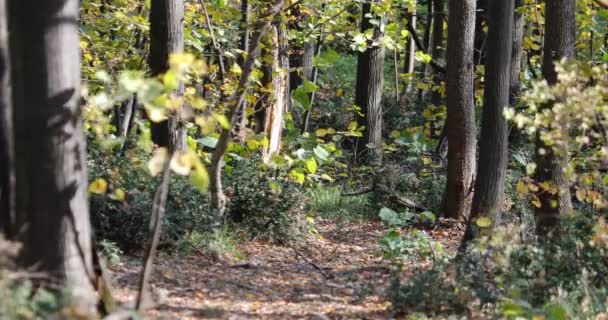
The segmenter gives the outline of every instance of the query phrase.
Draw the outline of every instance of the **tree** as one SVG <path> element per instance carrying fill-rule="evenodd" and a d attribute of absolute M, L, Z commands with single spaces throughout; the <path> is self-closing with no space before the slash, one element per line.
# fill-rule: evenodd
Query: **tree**
<path fill-rule="evenodd" d="M 7 11 L 7 0 L 0 0 L 0 230 L 8 239 L 14 236 L 13 224 L 15 223 L 15 180 L 13 133 L 12 106 L 10 91 L 10 69 L 8 29 L 7 20 L 8 16 Z"/>
<path fill-rule="evenodd" d="M 280 149 L 283 125 L 284 114 L 287 109 L 289 98 L 289 76 L 288 72 L 289 68 L 288 43 L 287 31 L 283 22 L 279 22 L 274 24 L 267 36 L 268 40 L 265 47 L 266 55 L 265 59 L 267 64 L 264 69 L 264 85 L 268 88 L 272 88 L 272 92 L 268 94 L 261 105 L 259 124 L 260 129 L 268 140 L 268 145 L 264 147 L 262 152 L 265 161 L 269 161 L 271 155 L 278 153 Z"/>
<path fill-rule="evenodd" d="M 447 104 L 447 135 L 449 143 L 448 154 L 447 183 L 445 206 L 445 212 L 446 216 L 457 219 L 465 219 L 469 214 L 475 170 L 476 136 L 475 122 L 473 70 L 474 66 L 473 56 L 475 28 L 475 22 L 476 0 L 449 0 L 449 20 L 448 29 L 446 86 Z"/>
<path fill-rule="evenodd" d="M 568 149 L 566 138 L 559 149 L 544 144 L 541 138 L 537 136 L 535 161 L 537 166 L 534 179 L 539 183 L 548 183 L 551 187 L 541 190 L 538 196 L 541 204 L 535 210 L 537 225 L 537 233 L 542 237 L 550 236 L 559 225 L 560 217 L 570 212 L 572 207 L 568 179 L 564 171 L 568 164 Z M 557 83 L 557 75 L 554 62 L 563 58 L 575 57 L 576 29 L 576 0 L 555 0 L 546 2 L 545 7 L 546 26 L 545 31 L 545 42 L 542 71 L 544 77 L 550 85 Z M 555 126 L 562 126 L 562 130 L 566 130 L 565 123 L 556 123 Z M 547 108 L 552 108 L 550 104 Z"/>
<path fill-rule="evenodd" d="M 358 54 L 358 58 L 356 88 L 356 105 L 362 109 L 363 116 L 358 119 L 365 127 L 363 138 L 358 140 L 357 147 L 359 154 L 367 155 L 368 147 L 370 152 L 369 158 L 373 160 L 380 161 L 382 157 L 382 98 L 385 54 L 385 50 L 382 44 L 383 28 L 385 21 L 384 13 L 378 17 L 372 10 L 372 3 L 378 3 L 378 0 L 370 2 L 366 2 L 362 4 L 361 33 L 371 29 L 373 30 L 373 35 L 370 44 L 366 50 Z"/>
<path fill-rule="evenodd" d="M 165 73 L 169 69 L 168 60 L 170 54 L 183 52 L 184 44 L 183 24 L 184 16 L 184 5 L 183 0 L 152 0 L 150 14 L 150 47 L 149 64 L 152 77 Z M 185 147 L 185 131 L 178 115 L 173 115 L 167 120 L 151 124 L 152 138 L 153 142 L 162 147 L 166 147 L 170 150 L 183 150 Z M 179 92 L 183 88 L 178 88 Z"/>
<path fill-rule="evenodd" d="M 96 300 L 92 283 L 93 276 L 90 221 L 87 194 L 87 167 L 85 141 L 81 119 L 80 98 L 79 0 L 41 0 L 37 1 L 11 1 L 9 12 L 10 47 L 15 133 L 15 154 L 17 201 L 17 225 L 15 230 L 24 230 L 16 237 L 23 245 L 18 261 L 24 269 L 46 273 L 71 290 L 77 307 L 84 313 L 94 313 Z"/>
<path fill-rule="evenodd" d="M 404 73 L 409 74 L 413 74 L 415 69 L 415 62 L 416 44 L 413 36 L 409 36 L 405 48 L 404 69 Z M 415 32 L 417 23 L 416 7 L 412 6 L 408 10 L 406 19 L 408 19 L 408 24 Z M 413 79 L 410 77 L 407 82 L 405 92 L 410 93 L 412 89 Z"/>
<path fill-rule="evenodd" d="M 506 34 L 511 35 L 513 24 L 513 8 L 514 2 L 510 0 L 493 0 L 489 6 L 489 13 L 488 46 L 485 73 L 484 102 L 482 113 L 479 160 L 477 168 L 474 197 L 463 244 L 475 237 L 478 228 L 475 219 L 479 217 L 488 217 L 494 226 L 499 222 L 504 194 L 504 185 L 508 159 L 508 123 L 503 114 L 504 108 L 509 105 L 510 89 L 512 38 L 501 36 Z"/>
<path fill-rule="evenodd" d="M 522 68 L 523 42 L 525 19 L 524 13 L 520 11 L 524 4 L 524 0 L 515 0 L 513 20 L 513 40 L 511 60 L 511 74 L 510 78 L 511 82 L 511 90 L 510 104 L 514 105 L 519 92 L 519 79 Z"/>
<path fill-rule="evenodd" d="M 443 51 L 444 25 L 444 19 L 443 19 L 445 4 L 444 0 L 434 0 L 433 2 L 434 20 L 433 18 L 432 45 L 430 49 L 433 60 L 439 60 L 443 57 L 444 49 Z M 434 89 L 431 97 L 431 101 L 433 105 L 437 106 L 441 105 L 442 98 L 441 93 Z M 435 69 L 435 73 L 433 77 L 435 87 L 440 87 L 443 75 Z"/>

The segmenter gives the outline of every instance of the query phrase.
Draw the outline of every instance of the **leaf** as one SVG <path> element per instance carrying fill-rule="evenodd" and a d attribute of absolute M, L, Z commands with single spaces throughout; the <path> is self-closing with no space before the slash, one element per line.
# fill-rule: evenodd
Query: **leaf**
<path fill-rule="evenodd" d="M 189 152 L 175 152 L 172 157 L 170 164 L 170 167 L 172 171 L 179 175 L 185 176 L 189 175 L 193 165 L 193 155 Z"/>
<path fill-rule="evenodd" d="M 219 139 L 211 136 L 205 136 L 205 137 L 195 140 L 202 145 L 207 147 L 210 148 L 215 148 L 217 144 L 218 140 Z"/>
<path fill-rule="evenodd" d="M 401 220 L 397 212 L 396 212 L 391 209 L 384 207 L 379 211 L 379 216 L 384 223 L 388 226 L 400 226 L 401 224 Z"/>
<path fill-rule="evenodd" d="M 168 152 L 166 148 L 161 148 L 157 149 L 153 156 L 148 163 L 148 168 L 152 176 L 155 176 L 162 172 L 164 165 L 168 158 Z"/>
<path fill-rule="evenodd" d="M 167 91 L 171 91 L 176 89 L 178 85 L 178 83 L 177 76 L 175 72 L 171 70 L 168 70 L 163 76 L 163 83 Z"/>
<path fill-rule="evenodd" d="M 104 194 L 106 193 L 108 184 L 106 180 L 101 178 L 98 178 L 90 184 L 88 189 L 90 193 L 97 194 Z"/>
<path fill-rule="evenodd" d="M 304 173 L 300 172 L 302 171 L 298 169 L 292 169 L 289 173 L 289 177 L 293 179 L 297 182 L 301 184 L 303 184 L 305 181 L 305 177 Z"/>
<path fill-rule="evenodd" d="M 208 190 L 209 182 L 209 176 L 207 170 L 202 164 L 200 165 L 195 166 L 195 170 L 193 172 L 190 176 L 190 181 L 193 186 L 200 192 L 203 193 L 207 191 Z"/>
<path fill-rule="evenodd" d="M 319 145 L 314 148 L 313 152 L 316 157 L 321 160 L 324 161 L 328 160 L 330 154 L 323 146 Z"/>
<path fill-rule="evenodd" d="M 112 199 L 122 202 L 125 200 L 126 196 L 126 195 L 125 191 L 119 188 L 118 190 L 117 188 L 111 196 Z"/>
<path fill-rule="evenodd" d="M 478 226 L 481 228 L 487 228 L 491 226 L 492 225 L 492 221 L 490 218 L 486 217 L 479 217 L 476 221 L 477 226 Z"/>
<path fill-rule="evenodd" d="M 230 123 L 228 120 L 226 116 L 221 114 L 213 113 L 213 118 L 219 123 L 222 128 L 227 130 L 232 128 L 231 127 Z"/>
<path fill-rule="evenodd" d="M 348 128 L 349 131 L 355 131 L 357 129 L 358 123 L 355 121 L 353 121 L 349 123 Z"/>
<path fill-rule="evenodd" d="M 317 169 L 317 163 L 315 159 L 313 158 L 309 158 L 311 159 L 306 160 L 306 162 L 305 162 L 307 170 L 312 174 L 316 173 Z"/>
<path fill-rule="evenodd" d="M 524 182 L 525 181 L 521 180 L 517 183 L 516 188 L 517 192 L 522 195 L 525 196 L 529 194 L 529 190 L 527 186 Z"/>
<path fill-rule="evenodd" d="M 325 137 L 328 133 L 329 132 L 325 129 L 320 128 L 315 131 L 315 135 L 318 137 Z"/>

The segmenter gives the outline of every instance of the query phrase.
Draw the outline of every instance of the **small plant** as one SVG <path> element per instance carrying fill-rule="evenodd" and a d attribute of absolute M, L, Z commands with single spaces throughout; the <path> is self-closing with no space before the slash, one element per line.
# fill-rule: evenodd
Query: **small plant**
<path fill-rule="evenodd" d="M 185 255 L 191 254 L 193 250 L 202 250 L 206 253 L 218 258 L 225 257 L 241 260 L 243 258 L 243 254 L 238 250 L 235 233 L 225 226 L 204 234 L 194 231 L 179 240 L 176 246 L 179 253 Z"/>
<path fill-rule="evenodd" d="M 113 264 L 117 264 L 120 263 L 121 255 L 122 257 L 123 252 L 114 242 L 104 239 L 103 239 L 98 242 L 98 246 L 100 250 L 101 255 L 109 262 Z"/>

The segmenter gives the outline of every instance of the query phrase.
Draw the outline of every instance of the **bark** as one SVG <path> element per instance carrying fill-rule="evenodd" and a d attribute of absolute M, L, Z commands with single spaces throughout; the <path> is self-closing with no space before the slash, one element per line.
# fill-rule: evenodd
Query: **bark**
<path fill-rule="evenodd" d="M 182 53 L 184 48 L 183 19 L 184 21 L 184 5 L 183 0 L 152 0 L 150 14 L 150 50 L 149 63 L 151 75 L 154 76 L 164 73 L 169 69 L 168 60 L 170 54 L 178 53 Z M 186 142 L 185 130 L 177 115 L 170 115 L 168 120 L 157 123 L 151 123 L 151 127 L 152 141 L 159 146 L 166 147 L 170 150 L 185 150 Z M 179 88 L 177 94 L 183 89 Z"/>
<path fill-rule="evenodd" d="M 537 234 L 542 238 L 550 236 L 558 229 L 560 217 L 569 213 L 572 208 L 568 179 L 564 172 L 568 163 L 568 154 L 567 141 L 564 141 L 564 145 L 557 151 L 546 145 L 537 137 L 536 146 L 536 161 L 537 167 L 535 177 L 536 181 L 540 183 L 547 181 L 553 186 L 558 188 L 559 192 L 555 194 L 542 190 L 538 195 L 541 202 L 541 207 L 535 210 L 537 225 Z M 545 35 L 545 43 L 543 61 L 543 75 L 549 84 L 554 84 L 558 81 L 554 63 L 563 58 L 575 57 L 576 29 L 576 0 L 555 0 L 546 2 L 545 13 L 546 22 Z M 556 123 L 555 126 L 562 126 L 563 130 L 567 130 L 564 123 Z M 539 151 L 541 148 L 547 151 L 543 156 Z M 553 107 L 550 104 L 547 108 Z"/>
<path fill-rule="evenodd" d="M 384 70 L 385 50 L 380 42 L 383 36 L 381 28 L 373 26 L 370 22 L 371 18 L 366 16 L 371 13 L 371 3 L 363 3 L 361 30 L 362 32 L 374 28 L 373 41 L 379 44 L 368 48 L 365 52 L 358 53 L 358 61 L 356 87 L 356 105 L 360 107 L 364 116 L 358 119 L 359 124 L 366 127 L 363 134 L 363 138 L 358 140 L 357 145 L 358 152 L 362 155 L 367 155 L 367 151 L 369 151 L 368 159 L 374 161 L 381 161 L 382 157 L 382 98 Z M 385 23 L 385 16 L 379 17 L 381 26 Z"/>
<path fill-rule="evenodd" d="M 289 98 L 288 93 L 288 74 L 289 64 L 287 34 L 284 24 L 280 23 L 279 25 L 273 26 L 270 32 L 272 47 L 272 60 L 273 62 L 271 71 L 273 91 L 273 96 L 269 104 L 265 108 L 265 113 L 264 132 L 269 142 L 268 147 L 264 147 L 262 152 L 265 163 L 270 161 L 270 157 L 280 151 L 282 134 L 284 113 L 286 110 Z"/>
<path fill-rule="evenodd" d="M 432 36 L 433 27 L 435 19 L 434 14 L 434 5 L 433 7 L 434 0 L 427 0 L 427 10 L 426 23 L 424 31 L 423 40 L 423 47 L 427 49 L 425 53 L 433 56 L 433 40 Z M 421 79 L 427 79 L 430 72 L 430 64 L 425 64 L 422 72 Z M 426 92 L 421 89 L 418 92 L 418 99 L 421 100 L 425 98 Z"/>
<path fill-rule="evenodd" d="M 490 0 L 477 0 L 477 12 L 475 20 L 475 53 L 474 60 L 477 65 L 485 65 L 487 35 L 484 30 L 484 26 L 487 22 L 487 13 L 488 5 Z"/>
<path fill-rule="evenodd" d="M 432 37 L 432 59 L 436 61 L 442 60 L 444 56 L 443 44 L 444 32 L 443 33 L 445 4 L 444 0 L 433 0 L 433 5 L 434 15 Z M 442 105 L 442 95 L 436 90 L 432 90 L 431 103 L 436 106 Z M 434 86 L 439 87 L 443 79 L 443 75 L 439 72 L 435 72 L 433 76 L 434 82 Z"/>
<path fill-rule="evenodd" d="M 504 194 L 504 185 L 508 159 L 508 126 L 507 121 L 503 115 L 504 108 L 509 105 L 510 89 L 512 38 L 500 36 L 506 34 L 512 34 L 514 0 L 493 0 L 489 6 L 488 52 L 485 71 L 484 104 L 483 108 L 480 141 L 480 150 L 472 209 L 463 244 L 477 236 L 478 229 L 474 220 L 478 217 L 487 217 L 491 219 L 493 225 L 499 224 Z"/>
<path fill-rule="evenodd" d="M 449 143 L 448 153 L 447 186 L 444 212 L 447 217 L 458 219 L 466 219 L 470 211 L 470 206 L 475 170 L 476 136 L 474 98 L 474 63 L 473 58 L 474 54 L 475 18 L 476 0 L 449 0 L 449 20 L 448 29 L 446 89 L 447 99 L 447 135 Z"/>
<path fill-rule="evenodd" d="M 514 11 L 513 24 L 513 40 L 511 60 L 511 72 L 510 85 L 511 89 L 510 104 L 514 105 L 519 94 L 519 85 L 520 75 L 522 68 L 523 42 L 525 19 L 523 12 L 519 13 Z M 515 0 L 514 8 L 516 10 L 524 5 L 524 0 Z"/>
<path fill-rule="evenodd" d="M 241 0 L 241 32 L 240 47 L 243 52 L 248 52 L 249 48 L 249 35 L 250 5 L 248 0 Z M 247 103 L 248 102 L 244 101 L 242 106 L 239 106 L 238 123 L 238 132 L 237 136 L 240 141 L 243 142 L 245 141 L 247 133 L 247 115 L 246 111 Z M 245 60 L 242 54 L 239 58 L 238 62 L 241 68 L 242 68 Z"/>
<path fill-rule="evenodd" d="M 404 63 L 404 73 L 411 75 L 413 75 L 415 68 L 415 57 L 416 45 L 412 35 L 410 35 L 406 47 Z M 409 16 L 409 20 L 408 25 L 410 25 L 414 31 L 416 30 L 417 20 L 416 12 L 415 11 L 408 14 Z M 408 80 L 406 88 L 406 94 L 411 92 L 413 83 L 413 79 L 411 76 Z"/>
<path fill-rule="evenodd" d="M 19 259 L 21 267 L 30 271 L 47 273 L 69 289 L 73 297 L 75 306 L 80 312 L 94 314 L 96 299 L 93 288 L 91 233 L 87 195 L 87 170 L 85 140 L 81 119 L 80 98 L 80 61 L 78 25 L 80 0 L 39 0 L 35 1 L 10 1 L 9 18 L 11 67 L 14 113 L 18 225 L 22 231 L 17 238 L 24 244 Z"/>
<path fill-rule="evenodd" d="M 7 0 L 0 0 L 0 233 L 4 234 L 5 238 L 12 239 L 15 235 L 14 225 L 16 221 L 15 202 L 15 172 L 13 134 L 12 107 L 10 87 L 10 69 L 9 46 L 7 18 Z"/>

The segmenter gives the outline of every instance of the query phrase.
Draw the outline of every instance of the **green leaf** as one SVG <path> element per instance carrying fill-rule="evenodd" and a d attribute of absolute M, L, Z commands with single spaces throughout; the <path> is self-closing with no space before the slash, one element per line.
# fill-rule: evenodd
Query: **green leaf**
<path fill-rule="evenodd" d="M 209 186 L 209 176 L 207 170 L 202 166 L 197 166 L 195 170 L 191 173 L 190 177 L 190 181 L 193 186 L 199 191 L 203 193 L 207 191 Z"/>
<path fill-rule="evenodd" d="M 313 158 L 311 158 L 305 161 L 306 167 L 309 172 L 313 174 L 316 173 L 317 169 L 317 163 L 315 159 Z"/>
<path fill-rule="evenodd" d="M 217 144 L 218 140 L 217 138 L 210 136 L 205 136 L 205 137 L 195 140 L 202 145 L 211 148 L 215 148 Z"/>
<path fill-rule="evenodd" d="M 319 145 L 315 147 L 313 151 L 315 156 L 320 160 L 323 161 L 327 161 L 330 155 L 330 154 L 323 146 Z"/>
<path fill-rule="evenodd" d="M 388 208 L 384 207 L 379 211 L 379 216 L 384 223 L 388 226 L 400 226 L 401 224 L 401 220 L 398 213 Z"/>

